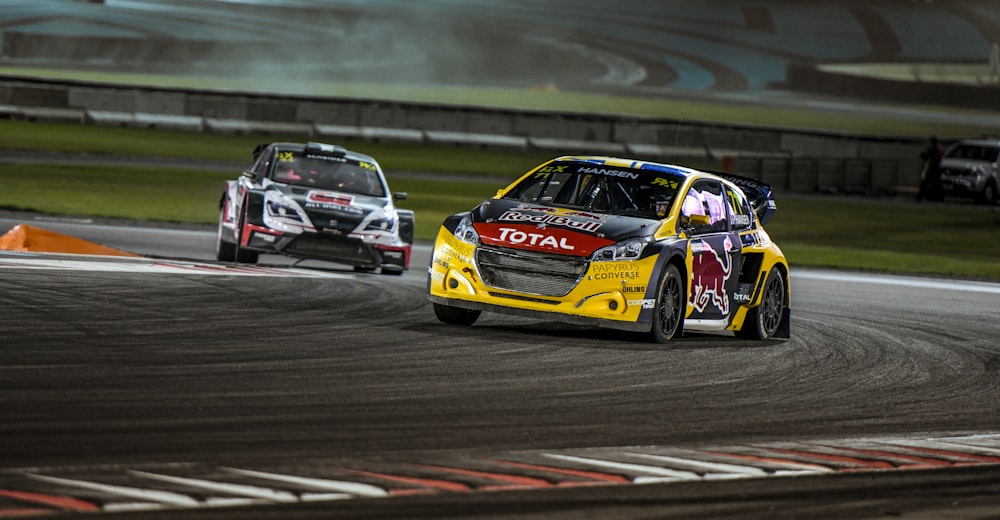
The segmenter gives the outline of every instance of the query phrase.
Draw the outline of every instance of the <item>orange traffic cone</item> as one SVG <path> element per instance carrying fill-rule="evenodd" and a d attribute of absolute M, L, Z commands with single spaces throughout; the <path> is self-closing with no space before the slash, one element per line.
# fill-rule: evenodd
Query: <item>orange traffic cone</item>
<path fill-rule="evenodd" d="M 90 242 L 81 239 L 20 223 L 0 238 L 0 250 L 23 252 L 38 252 L 95 255 L 137 257 L 141 256 L 135 254 Z"/>

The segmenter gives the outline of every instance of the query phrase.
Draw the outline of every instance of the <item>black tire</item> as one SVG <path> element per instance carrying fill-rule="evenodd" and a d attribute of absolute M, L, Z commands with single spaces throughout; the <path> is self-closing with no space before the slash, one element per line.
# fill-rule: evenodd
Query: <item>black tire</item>
<path fill-rule="evenodd" d="M 468 326 L 473 324 L 477 320 L 482 311 L 458 308 L 436 303 L 433 306 L 436 317 L 443 323 L 454 325 Z"/>
<path fill-rule="evenodd" d="M 673 338 L 679 336 L 682 332 L 686 306 L 685 284 L 677 267 L 672 264 L 668 264 L 665 269 L 664 274 L 657 293 L 652 326 L 650 333 L 650 339 L 657 343 L 667 343 Z"/>
<path fill-rule="evenodd" d="M 404 270 L 401 266 L 384 266 L 380 269 L 380 273 L 384 275 L 390 275 L 401 276 L 404 272 Z"/>
<path fill-rule="evenodd" d="M 984 204 L 993 205 L 997 203 L 998 197 L 998 190 L 996 184 L 992 182 L 988 182 L 977 198 L 977 202 Z"/>
<path fill-rule="evenodd" d="M 786 299 L 785 281 L 777 268 L 772 268 L 768 274 L 764 286 L 763 293 L 760 305 L 749 310 L 742 328 L 736 333 L 738 337 L 749 339 L 764 340 L 774 336 L 780 326 L 785 313 Z"/>
<path fill-rule="evenodd" d="M 241 263 L 256 264 L 259 259 L 259 252 L 239 247 L 239 243 L 242 242 L 242 234 L 246 218 L 246 214 L 248 203 L 246 200 L 243 205 L 243 209 L 241 213 L 241 217 L 237 226 L 237 243 L 234 245 L 235 249 L 235 259 L 237 263 Z"/>
<path fill-rule="evenodd" d="M 220 261 L 233 262 L 236 258 L 236 244 L 225 239 L 224 236 L 227 230 L 223 227 L 223 217 L 225 205 L 220 211 L 219 222 L 217 232 L 216 259 Z"/>

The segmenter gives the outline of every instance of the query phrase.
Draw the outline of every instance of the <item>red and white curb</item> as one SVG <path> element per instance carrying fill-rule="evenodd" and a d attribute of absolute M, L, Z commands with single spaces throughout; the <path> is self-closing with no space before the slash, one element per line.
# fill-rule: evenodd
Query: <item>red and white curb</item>
<path fill-rule="evenodd" d="M 877 472 L 988 465 L 1000 465 L 1000 433 L 977 435 L 917 438 L 870 438 L 683 448 L 654 446 L 506 452 L 471 455 L 438 455 L 436 459 L 392 460 L 381 459 L 285 461 L 279 467 L 245 468 L 188 463 L 126 466 L 91 466 L 76 468 L 16 468 L 0 470 L 0 519 L 73 512 L 111 512 L 183 509 L 314 502 L 441 493 L 468 493 L 513 490 L 784 477 L 852 472 Z"/>

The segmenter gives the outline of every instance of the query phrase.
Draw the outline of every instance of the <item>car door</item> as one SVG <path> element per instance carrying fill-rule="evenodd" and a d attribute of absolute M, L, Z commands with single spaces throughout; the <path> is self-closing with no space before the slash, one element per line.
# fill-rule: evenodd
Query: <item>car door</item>
<path fill-rule="evenodd" d="M 738 285 L 741 245 L 738 233 L 732 230 L 729 222 L 723 184 L 716 180 L 704 179 L 694 182 L 683 199 L 680 220 L 688 235 L 688 259 L 689 263 L 688 288 L 688 324 L 704 329 L 723 329 L 728 322 L 730 314 L 736 307 L 733 299 Z"/>

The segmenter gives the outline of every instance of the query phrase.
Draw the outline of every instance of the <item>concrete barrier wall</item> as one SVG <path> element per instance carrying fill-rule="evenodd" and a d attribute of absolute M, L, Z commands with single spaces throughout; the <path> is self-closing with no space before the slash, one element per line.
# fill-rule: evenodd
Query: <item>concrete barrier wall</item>
<path fill-rule="evenodd" d="M 0 115 L 15 119 L 83 122 L 100 125 L 155 127 L 230 133 L 266 133 L 337 139 L 364 139 L 548 150 L 554 154 L 575 153 L 626 155 L 652 160 L 688 161 L 739 158 L 738 171 L 758 176 L 780 188 L 795 191 L 832 191 L 876 193 L 896 184 L 915 185 L 917 181 L 899 173 L 910 168 L 922 146 L 921 140 L 857 137 L 797 130 L 709 124 L 648 118 L 486 108 L 370 100 L 305 97 L 109 85 L 70 81 L 61 82 L 0 77 Z"/>

